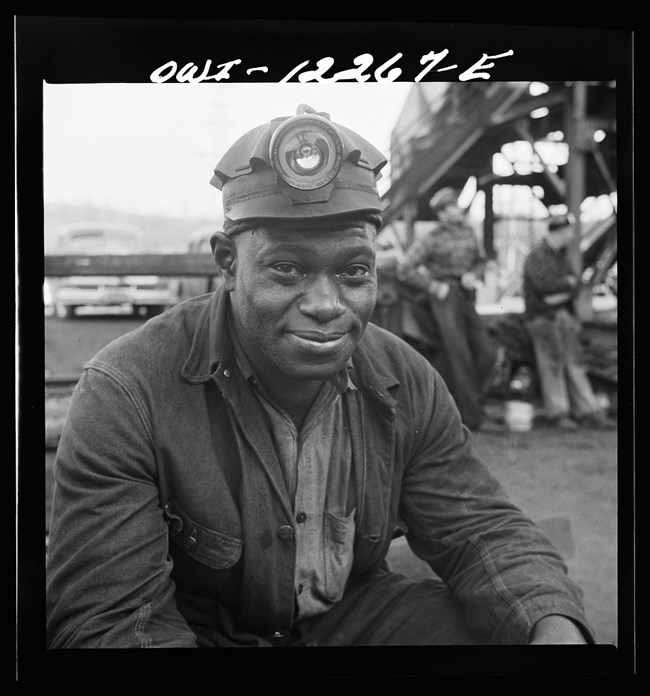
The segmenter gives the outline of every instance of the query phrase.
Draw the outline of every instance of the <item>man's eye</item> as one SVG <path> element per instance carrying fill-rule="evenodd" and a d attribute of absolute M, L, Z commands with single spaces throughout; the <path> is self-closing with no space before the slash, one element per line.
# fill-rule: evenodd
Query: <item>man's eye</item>
<path fill-rule="evenodd" d="M 273 268 L 284 275 L 299 277 L 299 276 L 303 275 L 299 268 L 293 264 L 289 263 L 279 263 L 272 266 Z"/>
<path fill-rule="evenodd" d="M 369 269 L 366 265 L 356 264 L 345 268 L 341 275 L 346 277 L 359 278 L 369 275 Z"/>

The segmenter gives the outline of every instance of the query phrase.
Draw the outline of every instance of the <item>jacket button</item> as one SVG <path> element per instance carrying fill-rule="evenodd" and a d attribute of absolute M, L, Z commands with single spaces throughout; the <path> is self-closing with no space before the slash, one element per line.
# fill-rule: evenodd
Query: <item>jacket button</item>
<path fill-rule="evenodd" d="M 307 517 L 306 513 L 305 512 L 301 512 L 296 515 L 296 520 L 298 523 L 302 523 L 306 521 Z"/>
<path fill-rule="evenodd" d="M 294 528 L 289 525 L 282 525 L 278 530 L 278 535 L 281 539 L 286 540 L 292 539 L 294 536 Z"/>
<path fill-rule="evenodd" d="M 196 547 L 198 543 L 198 541 L 196 537 L 197 530 L 193 530 L 189 537 L 186 539 L 185 544 L 186 547 L 192 549 Z"/>

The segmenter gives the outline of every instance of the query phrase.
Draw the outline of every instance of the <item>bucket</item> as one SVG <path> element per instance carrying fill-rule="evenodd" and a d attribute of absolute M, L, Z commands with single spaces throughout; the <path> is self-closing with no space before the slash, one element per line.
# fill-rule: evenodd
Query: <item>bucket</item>
<path fill-rule="evenodd" d="M 533 419 L 533 407 L 530 403 L 522 401 L 507 401 L 505 405 L 504 420 L 509 430 L 515 432 L 526 432 L 531 430 Z"/>

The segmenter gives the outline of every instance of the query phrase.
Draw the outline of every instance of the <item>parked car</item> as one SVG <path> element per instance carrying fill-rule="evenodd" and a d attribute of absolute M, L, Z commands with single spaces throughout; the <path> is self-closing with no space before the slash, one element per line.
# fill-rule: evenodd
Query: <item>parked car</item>
<path fill-rule="evenodd" d="M 220 272 L 215 262 L 214 271 L 214 275 L 206 276 L 188 276 L 180 278 L 178 288 L 178 292 L 179 300 L 185 300 L 203 294 L 211 292 L 219 286 L 222 280 Z M 187 254 L 203 254 L 212 256 L 210 244 L 211 233 L 215 230 L 211 227 L 201 227 L 193 232 L 189 238 L 187 246 Z"/>
<path fill-rule="evenodd" d="M 118 307 L 131 308 L 134 313 L 141 315 L 154 315 L 175 304 L 178 300 L 176 284 L 169 279 L 153 275 L 129 275 L 125 276 L 69 276 L 49 283 L 52 303 L 56 314 L 59 318 L 72 318 L 79 307 Z M 86 223 L 68 227 L 59 237 L 57 253 L 71 255 L 128 255 L 143 253 L 143 236 L 140 229 L 132 226 L 107 223 Z"/>

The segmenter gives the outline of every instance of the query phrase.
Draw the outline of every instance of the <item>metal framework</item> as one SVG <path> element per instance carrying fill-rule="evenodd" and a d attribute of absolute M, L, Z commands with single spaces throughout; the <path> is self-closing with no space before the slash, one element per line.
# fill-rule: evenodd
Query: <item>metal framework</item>
<path fill-rule="evenodd" d="M 545 206 L 564 203 L 576 219 L 576 238 L 571 250 L 572 258 L 577 273 L 583 270 L 584 256 L 580 249 L 581 236 L 580 207 L 586 197 L 615 193 L 617 184 L 616 123 L 616 87 L 614 83 L 595 82 L 547 83 L 543 93 L 531 94 L 531 82 L 487 84 L 449 83 L 441 97 L 441 86 L 414 85 L 413 89 L 421 93 L 408 101 L 411 134 L 401 130 L 399 121 L 393 135 L 391 153 L 391 188 L 385 193 L 384 223 L 401 220 L 406 230 L 407 243 L 413 239 L 415 221 L 431 219 L 427 201 L 436 190 L 445 186 L 462 188 L 470 176 L 476 176 L 478 189 L 485 193 L 485 215 L 483 223 L 483 240 L 487 255 L 494 256 L 494 214 L 492 190 L 496 184 L 520 184 L 543 187 Z M 492 158 L 505 144 L 522 139 L 531 145 L 542 170 L 525 175 L 497 176 L 492 171 Z M 569 153 L 567 163 L 554 170 L 545 161 L 538 144 L 552 133 L 562 132 Z M 610 245 L 603 253 L 610 266 L 616 258 L 616 231 L 614 222 Z M 427 100 L 426 89 L 435 90 L 436 99 Z M 594 137 L 595 131 L 602 131 L 605 137 L 599 143 Z"/>

